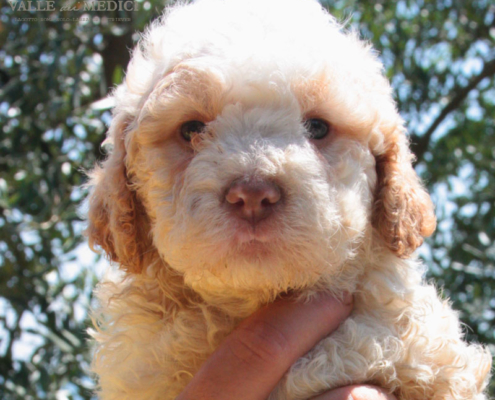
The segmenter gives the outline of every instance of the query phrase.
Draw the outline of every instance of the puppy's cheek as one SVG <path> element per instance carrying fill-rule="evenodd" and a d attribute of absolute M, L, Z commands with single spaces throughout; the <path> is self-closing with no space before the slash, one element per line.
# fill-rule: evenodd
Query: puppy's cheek
<path fill-rule="evenodd" d="M 363 236 L 371 229 L 370 220 L 373 201 L 373 193 L 376 182 L 376 175 L 374 157 L 366 146 L 353 140 L 341 140 L 336 142 L 332 148 L 322 154 L 330 166 L 328 178 L 337 193 L 336 197 L 344 235 L 346 240 L 353 241 L 359 240 Z"/>
<path fill-rule="evenodd" d="M 342 218 L 342 226 L 347 240 L 352 241 L 360 239 L 368 228 L 369 214 L 369 207 L 361 202 L 359 198 L 359 194 L 350 190 L 343 190 L 339 197 L 339 202 Z"/>
<path fill-rule="evenodd" d="M 228 220 L 220 206 L 216 190 L 205 190 L 201 188 L 201 182 L 193 182 L 189 180 L 186 184 L 175 192 L 169 207 L 162 207 L 163 212 L 158 215 L 153 234 L 155 244 L 164 260 L 177 270 L 184 272 L 192 268 L 205 269 L 205 264 L 217 258 L 216 253 L 220 251 L 222 246 L 218 245 L 225 236 L 225 231 L 228 227 Z"/>

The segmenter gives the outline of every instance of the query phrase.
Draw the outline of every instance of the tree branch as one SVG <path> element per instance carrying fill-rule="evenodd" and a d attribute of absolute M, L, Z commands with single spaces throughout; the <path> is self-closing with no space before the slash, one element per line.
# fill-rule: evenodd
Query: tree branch
<path fill-rule="evenodd" d="M 431 138 L 438 127 L 452 111 L 458 108 L 472 90 L 485 78 L 495 75 L 495 59 L 485 63 L 483 68 L 479 75 L 475 76 L 465 87 L 460 88 L 458 87 L 454 88 L 455 95 L 449 102 L 433 122 L 423 135 L 419 136 L 415 135 L 412 137 L 411 144 L 412 151 L 416 156 L 418 162 L 422 160 L 430 144 Z"/>

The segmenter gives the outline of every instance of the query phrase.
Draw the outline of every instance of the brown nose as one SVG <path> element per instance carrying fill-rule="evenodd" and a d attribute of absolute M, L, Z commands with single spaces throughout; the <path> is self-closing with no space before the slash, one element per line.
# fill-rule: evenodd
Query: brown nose
<path fill-rule="evenodd" d="M 232 205 L 235 213 L 241 218 L 249 221 L 254 224 L 267 217 L 272 211 L 274 206 L 280 201 L 281 197 L 280 187 L 272 183 L 264 181 L 234 181 L 229 188 L 225 197 L 226 201 Z"/>

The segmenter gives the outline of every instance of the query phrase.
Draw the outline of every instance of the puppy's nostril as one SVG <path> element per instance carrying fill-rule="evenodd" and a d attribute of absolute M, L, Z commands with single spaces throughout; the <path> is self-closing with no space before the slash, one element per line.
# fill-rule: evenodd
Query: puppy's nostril
<path fill-rule="evenodd" d="M 268 206 L 272 204 L 273 204 L 273 202 L 267 198 L 264 198 L 261 203 L 263 207 L 264 206 Z"/>
<path fill-rule="evenodd" d="M 237 201 L 233 202 L 230 203 L 238 207 L 243 207 L 245 203 L 243 199 L 241 198 L 240 197 Z"/>
<path fill-rule="evenodd" d="M 244 204 L 243 194 L 239 188 L 237 187 L 231 186 L 226 195 L 225 198 L 227 202 L 233 205 L 239 206 L 243 206 Z"/>
<path fill-rule="evenodd" d="M 269 206 L 277 203 L 280 199 L 281 198 L 280 189 L 274 185 L 269 185 L 266 189 L 264 193 L 265 197 L 262 199 L 261 204 L 265 206 Z"/>

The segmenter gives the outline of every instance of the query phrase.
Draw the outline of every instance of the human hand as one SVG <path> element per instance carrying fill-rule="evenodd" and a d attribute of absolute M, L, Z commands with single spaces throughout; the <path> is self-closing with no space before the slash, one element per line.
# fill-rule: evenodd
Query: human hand
<path fill-rule="evenodd" d="M 348 294 L 342 302 L 327 294 L 322 294 L 308 303 L 296 302 L 290 299 L 282 299 L 260 309 L 240 324 L 204 364 L 185 389 L 175 400 L 229 400 L 236 399 L 251 400 L 266 399 L 276 385 L 290 366 L 323 338 L 335 330 L 350 314 L 352 307 L 352 297 Z M 333 390 L 315 398 L 319 400 L 346 400 L 353 396 L 355 400 L 392 400 L 382 392 L 369 386 L 350 386 Z"/>

